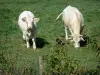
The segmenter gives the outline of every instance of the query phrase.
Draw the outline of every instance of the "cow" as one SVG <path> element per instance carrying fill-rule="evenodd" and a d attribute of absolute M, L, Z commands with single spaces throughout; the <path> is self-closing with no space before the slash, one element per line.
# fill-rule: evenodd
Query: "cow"
<path fill-rule="evenodd" d="M 33 44 L 33 48 L 35 51 L 36 47 L 36 24 L 39 20 L 39 18 L 35 18 L 34 14 L 30 11 L 24 11 L 19 15 L 18 22 L 19 28 L 20 28 L 23 34 L 23 39 L 26 40 L 27 48 L 31 47 L 30 46 L 29 40 L 32 39 Z"/>
<path fill-rule="evenodd" d="M 57 21 L 62 14 L 62 19 L 64 23 L 66 38 L 66 40 L 71 39 L 73 40 L 70 40 L 74 42 L 74 46 L 75 48 L 79 48 L 80 46 L 80 40 L 83 40 L 84 41 L 83 37 L 82 39 L 83 35 L 81 35 L 81 32 L 83 28 L 84 24 L 84 19 L 82 13 L 76 8 L 69 5 L 70 6 L 68 6 L 64 9 L 62 13 L 60 13 L 56 19 Z M 68 28 L 71 34 L 69 39 L 68 34 L 67 30 Z"/>

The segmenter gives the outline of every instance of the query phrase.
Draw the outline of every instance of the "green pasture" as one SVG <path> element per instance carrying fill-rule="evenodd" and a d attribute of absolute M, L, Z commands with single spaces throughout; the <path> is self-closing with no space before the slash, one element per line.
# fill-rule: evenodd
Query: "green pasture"
<path fill-rule="evenodd" d="M 3 69 L 7 71 L 8 73 L 11 66 L 16 67 L 22 71 L 23 68 L 30 69 L 32 70 L 32 72 L 33 75 L 39 75 L 39 65 L 38 60 L 39 62 L 39 56 L 44 56 L 44 57 L 50 54 L 54 54 L 50 52 L 52 52 L 56 50 L 60 50 L 63 49 L 67 55 L 67 56 L 73 60 L 77 60 L 79 65 L 82 67 L 84 67 L 89 70 L 95 70 L 99 65 L 99 70 L 100 68 L 100 53 L 99 55 L 100 49 L 100 29 L 99 31 L 100 25 L 100 0 L 0 0 L 0 69 Z M 88 39 L 85 40 L 87 40 L 86 44 L 78 49 L 75 49 L 71 43 L 69 44 L 68 45 L 66 41 L 65 44 L 66 45 L 58 45 L 56 41 L 56 39 L 62 36 L 65 36 L 64 28 L 63 23 L 61 18 L 57 21 L 55 21 L 56 17 L 64 10 L 62 9 L 69 5 L 73 6 L 79 9 L 82 13 L 84 17 L 84 28 L 82 32 Z M 40 20 L 37 24 L 37 38 L 38 48 L 35 50 L 32 49 L 32 47 L 28 49 L 27 50 L 26 44 L 23 40 L 22 37 L 22 33 L 17 24 L 19 14 L 24 10 L 28 10 L 33 12 L 35 16 L 40 18 Z M 31 71 L 27 71 L 27 72 L 31 72 Z"/>

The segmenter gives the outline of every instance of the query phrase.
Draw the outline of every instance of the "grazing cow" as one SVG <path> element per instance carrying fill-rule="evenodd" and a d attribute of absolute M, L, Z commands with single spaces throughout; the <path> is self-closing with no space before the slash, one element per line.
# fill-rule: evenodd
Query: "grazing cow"
<path fill-rule="evenodd" d="M 35 18 L 34 14 L 30 11 L 24 11 L 19 15 L 18 24 L 19 26 L 22 31 L 23 35 L 23 39 L 26 40 L 27 46 L 28 49 L 30 46 L 29 39 L 32 39 L 33 44 L 33 48 L 35 51 L 36 47 L 35 41 L 36 39 L 36 24 L 39 20 L 39 18 Z"/>
<path fill-rule="evenodd" d="M 84 25 L 84 19 L 82 13 L 76 8 L 71 6 L 67 6 L 63 11 L 61 14 L 60 12 L 60 14 L 56 19 L 56 20 L 59 19 L 59 18 L 62 14 L 62 19 L 64 23 L 65 30 L 66 36 L 66 40 L 71 39 L 72 39 L 72 40 L 74 43 L 74 47 L 76 48 L 80 47 L 80 42 L 79 44 L 80 40 L 85 40 L 82 38 L 81 31 Z M 71 34 L 70 36 L 72 37 L 68 38 L 67 28 L 68 28 Z"/>

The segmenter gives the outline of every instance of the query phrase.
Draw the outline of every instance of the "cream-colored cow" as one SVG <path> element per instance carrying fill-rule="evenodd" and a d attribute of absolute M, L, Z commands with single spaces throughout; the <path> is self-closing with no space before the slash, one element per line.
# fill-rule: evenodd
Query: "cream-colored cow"
<path fill-rule="evenodd" d="M 82 13 L 76 8 L 71 6 L 67 6 L 63 11 L 61 14 L 60 12 L 60 14 L 56 19 L 56 20 L 59 19 L 59 18 L 62 14 L 62 19 L 64 23 L 66 36 L 66 40 L 70 39 L 68 37 L 67 28 L 68 28 L 71 34 L 71 37 L 74 42 L 74 47 L 76 48 L 80 47 L 80 42 L 79 44 L 80 40 L 85 40 L 82 38 L 81 31 L 84 25 L 84 19 Z"/>
<path fill-rule="evenodd" d="M 30 47 L 29 40 L 30 39 L 32 39 L 33 43 L 33 48 L 35 51 L 36 47 L 35 41 L 36 37 L 36 24 L 39 20 L 39 18 L 35 18 L 34 14 L 30 11 L 24 11 L 19 15 L 18 24 L 23 33 L 23 39 L 26 40 L 27 46 L 28 49 Z"/>

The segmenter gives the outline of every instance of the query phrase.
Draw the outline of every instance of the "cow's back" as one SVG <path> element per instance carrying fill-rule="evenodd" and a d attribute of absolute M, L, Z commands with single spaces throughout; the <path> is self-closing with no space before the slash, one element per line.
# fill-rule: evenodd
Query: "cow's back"
<path fill-rule="evenodd" d="M 65 25 L 68 26 L 68 24 L 75 33 L 79 33 L 80 31 L 80 26 L 83 25 L 82 22 L 83 24 L 82 20 L 83 22 L 82 17 L 83 19 L 82 15 L 78 9 L 74 7 L 69 6 L 67 7 L 63 10 L 62 17 L 63 20 Z M 78 30 L 77 31 L 77 29 L 78 29 Z"/>

